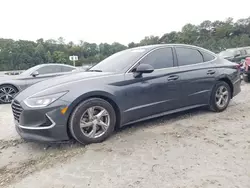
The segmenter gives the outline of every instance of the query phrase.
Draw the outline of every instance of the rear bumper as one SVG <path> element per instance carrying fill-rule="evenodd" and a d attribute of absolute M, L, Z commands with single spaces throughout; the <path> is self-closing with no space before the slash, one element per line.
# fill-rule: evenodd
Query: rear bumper
<path fill-rule="evenodd" d="M 240 93 L 241 91 L 241 79 L 236 80 L 233 84 L 233 93 L 232 97 L 233 97 Z"/>

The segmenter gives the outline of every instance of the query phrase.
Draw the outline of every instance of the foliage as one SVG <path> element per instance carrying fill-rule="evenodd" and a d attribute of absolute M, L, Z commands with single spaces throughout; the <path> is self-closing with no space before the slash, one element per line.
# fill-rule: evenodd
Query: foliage
<path fill-rule="evenodd" d="M 70 42 L 66 44 L 64 39 L 61 37 L 56 40 L 51 39 L 49 40 L 39 39 L 35 42 L 31 41 L 21 40 L 15 41 L 11 39 L 4 39 L 0 38 L 0 70 L 11 70 L 26 69 L 35 65 L 45 63 L 58 63 L 73 64 L 69 60 L 69 55 L 76 55 L 80 58 L 76 63 L 76 65 L 80 66 L 84 64 L 96 63 L 117 52 L 129 48 L 147 45 L 167 43 L 180 43 L 196 45 L 209 49 L 217 53 L 218 52 L 227 48 L 230 48 L 246 46 L 250 46 L 250 17 L 245 19 L 240 19 L 234 23 L 232 18 L 229 18 L 224 21 L 220 21 L 218 20 L 213 22 L 208 20 L 203 21 L 200 25 L 194 25 L 189 23 L 184 26 L 180 32 L 173 31 L 169 33 L 167 33 L 160 37 L 156 36 L 147 36 L 138 43 L 132 42 L 128 44 L 128 47 L 117 42 L 110 44 L 104 43 L 98 44 L 81 41 L 77 44 Z"/>

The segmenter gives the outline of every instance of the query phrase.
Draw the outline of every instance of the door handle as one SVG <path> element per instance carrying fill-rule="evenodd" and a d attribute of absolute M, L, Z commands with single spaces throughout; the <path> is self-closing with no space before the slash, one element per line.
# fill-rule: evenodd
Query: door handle
<path fill-rule="evenodd" d="M 168 81 L 173 81 L 178 79 L 180 77 L 177 75 L 172 75 L 168 77 Z"/>
<path fill-rule="evenodd" d="M 215 72 L 214 70 L 208 70 L 207 73 L 208 75 L 212 75 L 216 73 Z"/>

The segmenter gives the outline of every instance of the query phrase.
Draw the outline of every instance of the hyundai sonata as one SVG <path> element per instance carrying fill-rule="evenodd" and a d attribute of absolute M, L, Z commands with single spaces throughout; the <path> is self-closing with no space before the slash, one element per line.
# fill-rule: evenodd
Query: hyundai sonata
<path fill-rule="evenodd" d="M 12 103 L 12 107 L 17 132 L 26 140 L 31 140 L 52 142 L 57 141 L 64 141 L 73 138 L 81 143 L 94 143 L 104 141 L 117 128 L 133 123 L 168 114 L 203 106 L 208 106 L 212 111 L 220 112 L 226 109 L 230 100 L 240 92 L 240 77 L 239 68 L 237 64 L 230 62 L 205 49 L 196 46 L 177 44 L 169 45 L 155 45 L 139 47 L 125 50 L 117 53 L 105 59 L 87 71 L 55 78 L 37 83 L 18 94 Z"/>

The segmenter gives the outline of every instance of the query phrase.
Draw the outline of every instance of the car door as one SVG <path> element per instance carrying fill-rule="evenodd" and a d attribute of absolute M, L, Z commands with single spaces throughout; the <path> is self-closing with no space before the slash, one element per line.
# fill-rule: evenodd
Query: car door
<path fill-rule="evenodd" d="M 37 73 L 39 74 L 35 76 L 31 75 L 26 79 L 26 87 L 30 87 L 29 86 L 44 80 L 52 78 L 56 76 L 59 76 L 61 72 L 61 68 L 60 65 L 46 65 L 42 67 L 35 71 L 39 72 Z"/>
<path fill-rule="evenodd" d="M 146 118 L 161 113 L 178 108 L 180 103 L 180 89 L 178 71 L 178 67 L 173 66 L 175 61 L 171 47 L 157 49 L 152 51 L 141 60 L 137 65 L 142 64 L 149 64 L 153 66 L 154 70 L 152 73 L 144 73 L 140 78 L 135 78 L 133 71 L 129 73 L 125 74 L 125 79 L 127 83 L 125 91 L 126 108 L 124 112 L 124 118 L 129 122 L 134 120 Z"/>
<path fill-rule="evenodd" d="M 175 47 L 178 65 L 180 69 L 180 78 L 182 82 L 181 84 L 182 102 L 182 106 L 185 107 L 207 104 L 210 98 L 210 93 L 216 81 L 215 78 L 217 74 L 214 62 L 215 58 L 212 53 L 194 48 L 186 47 Z"/>

